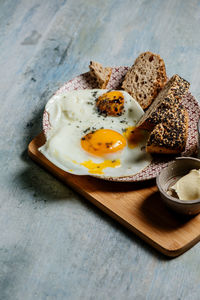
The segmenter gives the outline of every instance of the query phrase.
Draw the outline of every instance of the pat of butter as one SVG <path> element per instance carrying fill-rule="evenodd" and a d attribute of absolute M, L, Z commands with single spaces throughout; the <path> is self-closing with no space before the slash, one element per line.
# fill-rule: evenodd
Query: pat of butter
<path fill-rule="evenodd" d="M 200 198 L 200 170 L 192 169 L 189 173 L 178 180 L 175 185 L 173 185 L 170 189 L 170 190 L 174 190 L 177 194 L 180 200 L 194 200 Z"/>

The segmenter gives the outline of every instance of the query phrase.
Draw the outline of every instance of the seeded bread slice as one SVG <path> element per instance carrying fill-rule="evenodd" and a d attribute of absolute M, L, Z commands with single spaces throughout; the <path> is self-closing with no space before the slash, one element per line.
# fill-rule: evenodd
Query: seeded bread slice
<path fill-rule="evenodd" d="M 153 130 L 154 126 L 160 123 L 166 122 L 170 119 L 174 119 L 177 111 L 179 108 L 182 97 L 187 93 L 190 85 L 188 82 L 176 74 L 176 75 L 172 76 L 171 78 L 162 90 L 158 95 L 152 104 L 139 121 L 137 127 L 142 129 Z"/>
<path fill-rule="evenodd" d="M 92 61 L 91 60 L 89 67 L 91 76 L 96 79 L 98 87 L 98 88 L 103 89 L 105 89 L 106 88 L 111 76 L 112 70 L 112 68 L 108 67 L 103 67 L 100 63 Z"/>
<path fill-rule="evenodd" d="M 181 105 L 178 110 L 173 119 L 169 119 L 168 122 L 161 123 L 156 125 L 153 130 L 150 134 L 146 147 L 146 151 L 150 153 L 175 154 L 180 153 L 184 151 L 187 139 L 188 131 L 188 114 L 186 109 Z"/>
<path fill-rule="evenodd" d="M 158 94 L 161 89 L 163 88 L 167 81 L 167 77 L 166 73 L 165 64 L 162 58 L 158 55 L 151 52 L 145 52 L 140 54 L 138 58 L 136 59 L 134 64 L 128 71 L 122 84 L 122 88 L 129 93 L 132 97 L 136 99 L 142 108 L 145 109 L 150 106 L 150 105 Z"/>

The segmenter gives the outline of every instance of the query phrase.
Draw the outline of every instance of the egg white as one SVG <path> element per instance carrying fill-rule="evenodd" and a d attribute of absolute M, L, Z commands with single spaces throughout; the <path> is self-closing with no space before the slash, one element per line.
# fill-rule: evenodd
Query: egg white
<path fill-rule="evenodd" d="M 125 91 L 121 91 L 124 97 L 124 112 L 121 116 L 113 117 L 100 115 L 97 111 L 95 103 L 95 99 L 109 90 L 86 90 L 65 91 L 62 95 L 54 95 L 48 102 L 45 108 L 49 116 L 49 121 L 51 126 L 46 135 L 46 143 L 38 150 L 54 164 L 63 170 L 73 174 L 82 175 L 91 175 L 90 171 L 85 167 L 79 164 L 86 161 L 91 160 L 96 163 L 103 163 L 108 157 L 97 157 L 90 154 L 83 150 L 80 143 L 83 136 L 93 130 L 97 130 L 102 128 L 111 129 L 120 133 L 123 135 L 123 130 L 128 127 L 134 126 L 144 113 L 139 104 Z M 108 155 L 111 160 L 120 158 L 121 165 L 115 168 L 108 167 L 103 170 L 103 177 L 117 177 L 133 175 L 139 172 L 151 163 L 151 156 L 145 152 L 144 147 L 146 143 L 145 137 L 139 145 L 132 149 L 127 146 L 120 152 Z"/>

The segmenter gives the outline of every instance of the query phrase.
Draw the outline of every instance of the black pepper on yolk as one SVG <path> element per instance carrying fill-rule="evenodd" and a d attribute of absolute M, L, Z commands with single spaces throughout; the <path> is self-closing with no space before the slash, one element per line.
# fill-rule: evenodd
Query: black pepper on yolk
<path fill-rule="evenodd" d="M 122 115 L 124 108 L 124 97 L 121 91 L 111 91 L 106 93 L 105 93 L 99 97 L 98 98 L 96 101 L 96 105 L 99 113 L 108 116 L 118 116 Z"/>
<path fill-rule="evenodd" d="M 108 154 L 116 153 L 117 152 L 122 150 L 126 145 L 126 140 L 124 136 L 123 136 L 119 133 L 113 130 L 107 129 L 100 129 L 96 131 L 89 133 L 82 138 L 81 141 L 81 145 L 83 149 L 87 152 L 96 156 L 102 157 Z"/>
<path fill-rule="evenodd" d="M 104 157 L 109 154 L 115 153 L 124 149 L 127 143 L 129 148 L 134 148 L 144 139 L 145 135 L 144 130 L 141 130 L 134 127 L 129 127 L 124 130 L 123 135 L 113 130 L 109 129 L 100 129 L 96 131 L 91 132 L 84 136 L 81 140 L 81 145 L 84 150 L 89 153 L 99 157 Z M 103 171 L 104 169 L 109 167 L 114 168 L 119 167 L 121 164 L 120 159 L 116 159 L 112 160 L 107 159 L 100 163 L 96 163 L 91 160 L 85 161 L 80 164 L 89 169 L 89 173 L 94 174 L 104 174 Z"/>

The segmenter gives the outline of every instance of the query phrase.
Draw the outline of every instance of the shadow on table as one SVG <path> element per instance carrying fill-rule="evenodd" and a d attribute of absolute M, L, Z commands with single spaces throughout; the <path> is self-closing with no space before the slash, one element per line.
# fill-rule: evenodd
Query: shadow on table
<path fill-rule="evenodd" d="M 170 259 L 157 251 L 131 232 L 116 221 L 107 215 L 87 200 L 75 192 L 69 187 L 65 185 L 50 174 L 38 166 L 28 158 L 26 161 L 28 165 L 25 171 L 18 175 L 18 183 L 24 188 L 30 191 L 37 200 L 38 201 L 44 202 L 49 205 L 53 202 L 66 201 L 70 200 L 76 194 L 76 201 L 79 201 L 81 205 L 88 209 L 88 211 L 91 211 L 115 229 L 120 232 L 133 242 L 142 247 L 145 251 L 149 252 L 154 256 L 161 260 L 166 261 Z"/>

